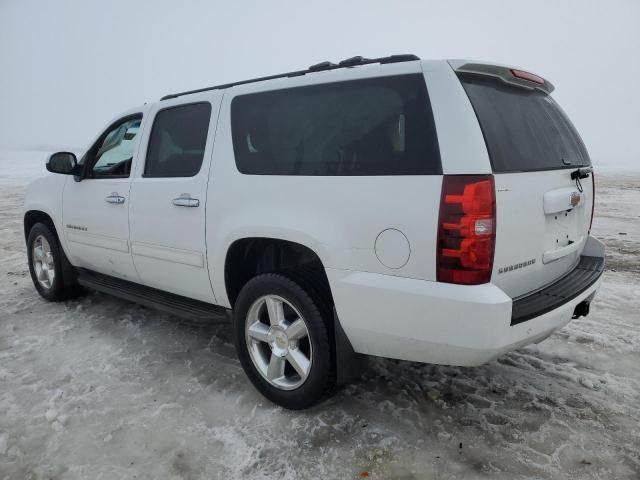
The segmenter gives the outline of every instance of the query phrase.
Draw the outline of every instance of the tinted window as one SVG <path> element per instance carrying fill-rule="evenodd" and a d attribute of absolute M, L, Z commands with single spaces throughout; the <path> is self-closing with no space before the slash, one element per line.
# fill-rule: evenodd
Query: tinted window
<path fill-rule="evenodd" d="M 112 126 L 103 134 L 102 139 L 97 142 L 88 153 L 88 157 L 93 157 L 91 160 L 92 167 L 89 176 L 94 178 L 101 177 L 128 177 L 130 173 L 131 165 L 133 157 L 134 141 L 138 133 L 141 122 L 141 118 L 130 118 Z"/>
<path fill-rule="evenodd" d="M 531 91 L 506 85 L 498 80 L 467 76 L 460 78 L 474 108 L 483 132 L 493 167 L 494 172 L 514 172 L 543 170 L 590 165 L 589 156 L 581 139 L 571 122 L 553 98 L 538 90 Z"/>
<path fill-rule="evenodd" d="M 404 75 L 318 85 L 244 95 L 234 98 L 231 108 L 232 133 L 236 164 L 240 172 L 248 174 L 281 175 L 410 175 L 442 173 L 433 119 L 423 75 Z"/>
<path fill-rule="evenodd" d="M 188 177 L 196 175 L 199 171 L 202 164 L 210 119 L 211 107 L 209 103 L 197 103 L 167 108 L 160 111 L 156 115 L 150 137 L 146 159 L 144 177 Z"/>

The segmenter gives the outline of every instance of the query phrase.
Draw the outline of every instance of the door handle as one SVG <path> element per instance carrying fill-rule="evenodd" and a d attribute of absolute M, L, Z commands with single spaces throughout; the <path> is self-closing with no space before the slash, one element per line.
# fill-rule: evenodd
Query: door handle
<path fill-rule="evenodd" d="M 125 197 L 121 196 L 116 192 L 112 192 L 109 196 L 105 197 L 105 201 L 108 203 L 117 204 L 123 204 L 125 201 Z"/>
<path fill-rule="evenodd" d="M 198 199 L 193 198 L 188 194 L 181 194 L 180 196 L 172 200 L 172 204 L 176 206 L 187 207 L 199 207 L 200 203 Z"/>

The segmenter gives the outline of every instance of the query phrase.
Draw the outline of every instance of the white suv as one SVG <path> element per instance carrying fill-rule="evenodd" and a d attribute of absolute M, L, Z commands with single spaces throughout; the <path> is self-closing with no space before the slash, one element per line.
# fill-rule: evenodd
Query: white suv
<path fill-rule="evenodd" d="M 336 64 L 325 62 L 301 71 L 175 94 L 124 113 L 100 134 L 80 161 L 66 151 L 51 156 L 46 167 L 55 174 L 31 183 L 26 196 L 24 222 L 31 273 L 36 290 L 49 301 L 67 298 L 85 286 L 193 319 L 209 321 L 232 319 L 239 360 L 256 388 L 275 403 L 291 409 L 307 408 L 362 371 L 368 355 L 451 365 L 479 365 L 520 346 L 542 340 L 574 318 L 587 314 L 604 268 L 604 244 L 590 236 L 594 199 L 594 177 L 586 149 L 574 127 L 550 95 L 553 85 L 539 76 L 510 67 L 463 61 L 423 61 L 410 54 L 372 59 L 352 58 Z"/>

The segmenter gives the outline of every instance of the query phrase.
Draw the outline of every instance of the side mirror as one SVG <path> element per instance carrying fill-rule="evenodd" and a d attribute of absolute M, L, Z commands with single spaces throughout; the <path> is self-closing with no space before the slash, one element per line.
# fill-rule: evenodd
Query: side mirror
<path fill-rule="evenodd" d="M 54 173 L 71 175 L 72 174 L 77 174 L 78 166 L 75 154 L 68 152 L 57 152 L 50 156 L 46 164 L 46 169 L 50 172 Z"/>

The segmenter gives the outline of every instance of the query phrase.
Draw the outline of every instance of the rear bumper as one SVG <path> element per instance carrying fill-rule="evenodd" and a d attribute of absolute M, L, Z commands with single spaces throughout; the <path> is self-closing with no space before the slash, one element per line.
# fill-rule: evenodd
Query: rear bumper
<path fill-rule="evenodd" d="M 569 273 L 554 283 L 541 290 L 513 301 L 511 321 L 512 326 L 540 316 L 565 304 L 586 290 L 600 278 L 604 270 L 604 257 L 581 256 L 578 265 Z"/>
<path fill-rule="evenodd" d="M 600 287 L 602 267 L 579 292 L 574 289 L 560 303 L 551 297 L 552 307 L 538 310 L 534 316 L 512 325 L 512 317 L 514 301 L 492 283 L 474 286 L 455 285 L 362 272 L 327 269 L 340 322 L 355 351 L 364 354 L 429 363 L 468 366 L 480 365 L 514 349 L 543 340 L 570 321 L 578 304 L 592 298 Z M 590 237 L 591 247 L 583 254 L 603 260 L 604 250 L 600 242 Z M 562 279 L 571 279 L 569 274 Z"/>

